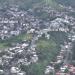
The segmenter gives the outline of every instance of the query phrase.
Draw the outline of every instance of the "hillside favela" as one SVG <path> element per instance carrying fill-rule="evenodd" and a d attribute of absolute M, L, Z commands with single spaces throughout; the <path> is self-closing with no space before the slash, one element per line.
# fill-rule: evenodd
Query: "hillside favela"
<path fill-rule="evenodd" d="M 75 0 L 0 0 L 0 75 L 75 75 Z"/>

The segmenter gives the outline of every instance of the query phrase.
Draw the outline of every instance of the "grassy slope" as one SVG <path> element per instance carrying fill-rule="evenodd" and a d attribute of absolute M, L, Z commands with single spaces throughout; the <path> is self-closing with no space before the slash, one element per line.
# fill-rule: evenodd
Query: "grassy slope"
<path fill-rule="evenodd" d="M 6 40 L 2 40 L 4 41 L 0 40 L 0 48 L 5 48 L 10 47 L 12 43 L 17 43 L 22 41 L 23 40 L 28 40 L 32 39 L 32 35 L 30 34 L 19 34 L 21 35 L 10 38 Z"/>
<path fill-rule="evenodd" d="M 51 40 L 53 39 L 46 40 L 48 39 L 40 39 L 37 43 L 37 52 L 39 55 L 39 59 L 43 61 L 43 60 L 50 61 L 51 61 L 57 52 L 58 51 L 57 46 L 55 42 L 56 41 Z"/>

